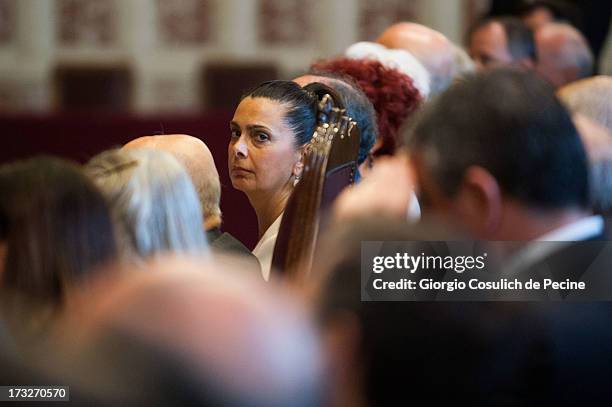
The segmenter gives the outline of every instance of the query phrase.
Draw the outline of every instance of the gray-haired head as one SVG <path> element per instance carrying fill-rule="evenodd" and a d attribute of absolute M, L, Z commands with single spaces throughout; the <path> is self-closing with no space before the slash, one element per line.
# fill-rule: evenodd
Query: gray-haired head
<path fill-rule="evenodd" d="M 212 154 L 204 142 L 198 138 L 183 134 L 166 134 L 140 137 L 125 144 L 121 149 L 138 149 L 147 148 L 165 151 L 173 155 L 184 167 L 191 178 L 201 203 L 203 214 L 205 218 L 205 229 L 209 230 L 221 226 L 222 216 L 220 208 L 221 189 L 219 177 Z"/>
<path fill-rule="evenodd" d="M 164 252 L 177 252 L 200 253 L 208 250 L 203 228 L 203 217 L 199 200 L 191 179 L 184 169 L 172 155 L 158 150 L 134 149 L 132 150 L 110 150 L 93 157 L 86 166 L 86 170 L 109 200 L 121 237 L 129 243 L 136 254 L 142 258 Z"/>
<path fill-rule="evenodd" d="M 538 58 L 536 70 L 557 88 L 566 84 L 592 75 L 594 63 L 594 58 L 586 39 L 577 29 L 566 23 L 550 23 L 543 26 L 536 31 L 535 36 Z"/>

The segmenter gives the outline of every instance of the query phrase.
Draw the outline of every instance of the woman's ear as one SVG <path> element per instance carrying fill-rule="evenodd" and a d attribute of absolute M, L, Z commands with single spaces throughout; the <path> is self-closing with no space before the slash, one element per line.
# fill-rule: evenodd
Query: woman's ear
<path fill-rule="evenodd" d="M 294 165 L 293 169 L 293 173 L 294 177 L 299 178 L 301 177 L 303 170 L 304 165 L 303 163 L 303 159 L 301 159 Z"/>
<path fill-rule="evenodd" d="M 293 176 L 297 178 L 300 178 L 302 174 L 304 166 L 304 163 L 305 147 L 301 147 L 298 151 L 297 153 L 298 155 L 297 160 L 293 167 Z"/>

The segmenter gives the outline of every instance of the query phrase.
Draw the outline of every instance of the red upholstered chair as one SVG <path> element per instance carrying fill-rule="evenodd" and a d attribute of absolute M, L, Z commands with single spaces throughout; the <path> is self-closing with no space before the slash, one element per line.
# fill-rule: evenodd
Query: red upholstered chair
<path fill-rule="evenodd" d="M 58 110 L 67 111 L 88 111 L 86 110 L 124 112 L 132 108 L 132 93 L 133 81 L 131 69 L 126 65 L 109 66 L 87 65 L 60 65 L 55 68 L 53 75 L 53 93 L 55 106 Z"/>
<path fill-rule="evenodd" d="M 207 109 L 235 109 L 242 95 L 251 88 L 265 81 L 271 80 L 279 77 L 277 65 L 264 63 L 213 62 L 203 65 L 201 73 L 201 93 L 203 102 L 203 106 Z"/>
<path fill-rule="evenodd" d="M 318 126 L 313 138 L 306 150 L 304 160 L 304 168 L 301 179 L 287 202 L 274 249 L 271 276 L 281 276 L 291 278 L 302 271 L 310 269 L 313 253 L 321 223 L 321 214 L 331 205 L 342 189 L 353 183 L 357 167 L 357 160 L 360 141 L 360 134 L 355 122 L 345 115 L 341 98 L 332 90 L 322 84 L 311 84 L 306 87 L 317 94 L 320 100 Z"/>

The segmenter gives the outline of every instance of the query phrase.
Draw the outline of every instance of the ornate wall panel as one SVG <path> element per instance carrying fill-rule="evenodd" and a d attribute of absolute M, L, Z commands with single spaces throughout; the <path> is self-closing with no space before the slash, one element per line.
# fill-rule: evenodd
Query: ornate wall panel
<path fill-rule="evenodd" d="M 414 21 L 418 19 L 418 13 L 420 4 L 420 0 L 359 0 L 359 19 L 360 39 L 372 41 L 387 27 L 392 24 L 399 21 Z"/>
<path fill-rule="evenodd" d="M 116 1 L 110 0 L 56 0 L 58 39 L 61 46 L 87 46 L 91 47 L 98 46 L 111 46 L 116 43 L 118 35 L 118 13 Z"/>
<path fill-rule="evenodd" d="M 214 7 L 215 5 L 213 0 L 157 0 L 156 5 L 157 9 L 158 27 L 158 35 L 161 43 L 165 45 L 197 45 L 207 42 L 211 37 L 211 23 L 214 17 Z"/>
<path fill-rule="evenodd" d="M 259 33 L 259 39 L 261 43 L 272 45 L 291 45 L 308 43 L 313 33 L 312 20 L 312 11 L 315 4 L 314 0 L 260 0 L 258 13 Z"/>
<path fill-rule="evenodd" d="M 0 0 L 0 46 L 10 44 L 13 40 L 15 36 L 16 26 L 16 16 L 17 0 Z"/>

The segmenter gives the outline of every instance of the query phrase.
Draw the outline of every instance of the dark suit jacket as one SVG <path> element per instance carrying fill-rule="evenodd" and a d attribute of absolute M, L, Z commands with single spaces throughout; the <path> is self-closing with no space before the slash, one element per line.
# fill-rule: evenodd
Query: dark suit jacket
<path fill-rule="evenodd" d="M 567 279 L 577 282 L 584 281 L 587 289 L 581 291 L 569 290 L 559 290 L 559 299 L 567 299 L 602 300 L 607 298 L 612 300 L 612 273 L 609 268 L 612 263 L 612 246 L 604 232 L 583 241 L 569 242 L 565 244 L 557 242 L 533 242 L 533 244 L 554 245 L 560 244 L 559 249 L 554 249 L 546 255 L 524 265 L 514 276 L 521 280 L 532 279 L 542 281 L 545 277 L 561 283 Z"/>
<path fill-rule="evenodd" d="M 248 248 L 230 234 L 226 232 L 222 232 L 219 227 L 206 231 L 206 236 L 212 250 L 228 254 L 238 255 L 252 264 L 257 270 L 261 270 L 261 268 L 258 260 Z"/>

